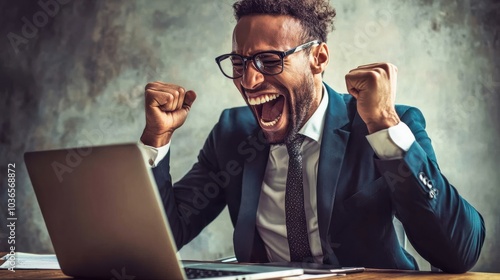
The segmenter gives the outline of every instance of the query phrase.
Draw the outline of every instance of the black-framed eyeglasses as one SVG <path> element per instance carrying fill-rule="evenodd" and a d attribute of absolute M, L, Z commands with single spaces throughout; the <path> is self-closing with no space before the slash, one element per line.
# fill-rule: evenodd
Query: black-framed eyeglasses
<path fill-rule="evenodd" d="M 215 58 L 217 64 L 224 75 L 231 79 L 236 79 L 242 77 L 247 65 L 247 61 L 252 61 L 258 71 L 265 75 L 276 75 L 282 73 L 284 68 L 284 63 L 283 61 L 284 57 L 303 50 L 322 42 L 318 40 L 313 40 L 286 51 L 267 51 L 259 52 L 251 56 L 244 56 L 232 53 L 219 56 Z"/>

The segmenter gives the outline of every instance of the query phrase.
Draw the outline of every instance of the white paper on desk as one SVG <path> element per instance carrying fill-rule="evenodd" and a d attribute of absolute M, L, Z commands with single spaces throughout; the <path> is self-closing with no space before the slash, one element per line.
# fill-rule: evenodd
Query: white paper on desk
<path fill-rule="evenodd" d="M 336 276 L 344 276 L 347 274 L 328 273 L 326 274 L 306 274 L 295 276 L 285 277 L 281 279 L 284 280 L 298 280 L 315 279 L 319 279 Z"/>
<path fill-rule="evenodd" d="M 36 254 L 16 252 L 15 255 L 16 260 L 16 264 L 14 268 L 15 270 L 20 269 L 60 269 L 60 267 L 56 255 L 52 254 Z M 0 266 L 0 269 L 9 269 L 11 266 L 11 262 L 7 261 Z M 12 255 L 8 254 L 1 258 L 2 260 L 6 260 Z"/>

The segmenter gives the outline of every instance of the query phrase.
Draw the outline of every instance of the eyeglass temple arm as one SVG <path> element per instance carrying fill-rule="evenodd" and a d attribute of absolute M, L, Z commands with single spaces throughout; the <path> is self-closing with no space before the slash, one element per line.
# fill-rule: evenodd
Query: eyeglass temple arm
<path fill-rule="evenodd" d="M 313 45 L 319 44 L 322 42 L 319 40 L 314 40 L 299 46 L 284 53 L 284 56 L 286 56 L 300 51 L 308 48 Z"/>

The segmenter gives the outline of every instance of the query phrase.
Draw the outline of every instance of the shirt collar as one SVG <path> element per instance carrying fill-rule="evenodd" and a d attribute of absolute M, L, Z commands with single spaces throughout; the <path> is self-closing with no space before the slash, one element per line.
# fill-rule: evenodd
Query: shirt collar
<path fill-rule="evenodd" d="M 320 103 L 316 110 L 310 118 L 299 131 L 300 134 L 304 135 L 313 140 L 320 143 L 324 125 L 326 112 L 328 104 L 328 96 L 326 88 L 323 83 L 322 99 Z"/>
<path fill-rule="evenodd" d="M 321 144 L 321 138 L 322 136 L 328 102 L 329 99 L 325 85 L 323 84 L 322 98 L 320 104 L 316 110 L 310 118 L 299 131 L 299 135 L 300 134 L 304 135 L 319 144 Z M 281 147 L 285 146 L 281 144 L 276 145 L 272 144 L 271 147 L 271 152 Z"/>

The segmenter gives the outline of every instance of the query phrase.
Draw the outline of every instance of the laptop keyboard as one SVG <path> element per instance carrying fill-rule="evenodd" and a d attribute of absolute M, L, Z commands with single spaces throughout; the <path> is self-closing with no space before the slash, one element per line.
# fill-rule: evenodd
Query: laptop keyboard
<path fill-rule="evenodd" d="M 198 279 L 202 278 L 221 277 L 225 276 L 238 275 L 249 274 L 249 272 L 226 271 L 222 270 L 211 270 L 207 269 L 189 268 L 184 268 L 186 275 L 189 279 Z"/>

